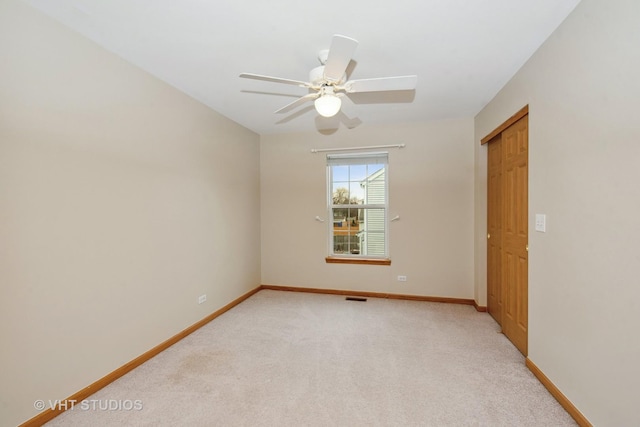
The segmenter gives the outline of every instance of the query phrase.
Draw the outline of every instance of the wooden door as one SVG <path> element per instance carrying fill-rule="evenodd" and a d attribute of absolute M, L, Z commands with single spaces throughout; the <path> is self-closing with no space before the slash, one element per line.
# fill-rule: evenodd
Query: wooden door
<path fill-rule="evenodd" d="M 502 243 L 501 282 L 504 299 L 502 314 L 502 328 L 504 333 L 525 356 L 527 355 L 528 337 L 528 115 L 520 119 L 502 132 L 502 163 L 503 177 Z"/>
<path fill-rule="evenodd" d="M 503 300 L 501 281 L 502 270 L 501 266 L 502 250 L 502 212 L 503 208 L 502 201 L 503 184 L 502 175 L 502 145 L 500 133 L 488 143 L 488 168 L 487 215 L 487 293 L 488 299 L 487 304 L 489 313 L 501 326 L 502 322 Z"/>

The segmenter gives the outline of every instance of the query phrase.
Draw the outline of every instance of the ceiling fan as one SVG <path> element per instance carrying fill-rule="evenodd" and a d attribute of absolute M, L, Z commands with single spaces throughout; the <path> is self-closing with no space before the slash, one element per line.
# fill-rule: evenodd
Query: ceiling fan
<path fill-rule="evenodd" d="M 345 72 L 358 45 L 357 40 L 341 35 L 334 35 L 329 49 L 320 51 L 318 57 L 321 65 L 311 70 L 308 82 L 248 73 L 242 73 L 239 77 L 294 85 L 309 89 L 310 93 L 279 109 L 274 113 L 285 113 L 313 99 L 317 112 L 324 117 L 332 117 L 340 111 L 341 105 L 341 97 L 353 93 L 390 91 L 415 90 L 418 76 L 414 75 L 354 80 L 348 80 Z"/>

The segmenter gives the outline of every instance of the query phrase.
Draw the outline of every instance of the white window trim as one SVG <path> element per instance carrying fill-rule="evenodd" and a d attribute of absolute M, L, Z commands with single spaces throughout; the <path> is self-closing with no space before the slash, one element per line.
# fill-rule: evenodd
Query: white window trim
<path fill-rule="evenodd" d="M 390 259 L 389 248 L 389 228 L 390 223 L 389 218 L 389 165 L 388 152 L 380 152 L 372 153 L 368 152 L 366 153 L 332 154 L 327 155 L 327 178 L 326 186 L 327 202 L 327 216 L 330 220 L 327 223 L 327 248 L 328 258 L 335 258 L 359 260 L 386 260 Z M 333 208 L 352 208 L 360 209 L 375 208 L 384 210 L 384 255 L 372 255 L 341 253 L 337 254 L 333 252 L 334 246 L 333 237 Z M 372 164 L 376 162 L 370 160 L 384 157 L 385 181 L 384 179 L 385 199 L 385 204 L 366 204 L 360 205 L 348 204 L 332 205 L 333 198 L 332 189 L 333 189 L 332 164 L 339 164 L 336 162 L 331 162 L 332 159 L 341 159 L 345 165 L 352 164 Z"/>

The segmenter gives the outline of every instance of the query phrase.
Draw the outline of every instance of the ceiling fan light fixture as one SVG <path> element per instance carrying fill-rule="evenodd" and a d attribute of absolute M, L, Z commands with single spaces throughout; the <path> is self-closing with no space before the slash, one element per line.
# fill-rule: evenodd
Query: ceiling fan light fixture
<path fill-rule="evenodd" d="M 333 36 L 330 49 L 321 51 L 319 57 L 321 65 L 311 70 L 308 82 L 243 72 L 239 77 L 288 84 L 308 89 L 308 93 L 274 112 L 277 113 L 286 113 L 313 99 L 315 108 L 319 115 L 329 118 L 339 113 L 341 108 L 341 96 L 362 92 L 375 92 L 416 90 L 417 76 L 413 75 L 353 80 L 349 80 L 346 72 L 351 61 L 358 43 L 355 39 L 337 34 Z"/>
<path fill-rule="evenodd" d="M 337 96 L 332 93 L 326 93 L 314 100 L 314 105 L 316 110 L 321 116 L 326 117 L 332 117 L 336 115 L 340 110 L 341 106 L 341 99 Z"/>

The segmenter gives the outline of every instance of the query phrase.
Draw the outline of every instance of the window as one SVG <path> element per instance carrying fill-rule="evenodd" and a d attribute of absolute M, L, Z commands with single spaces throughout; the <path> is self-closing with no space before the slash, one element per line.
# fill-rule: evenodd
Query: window
<path fill-rule="evenodd" d="M 388 153 L 360 153 L 362 154 L 327 155 L 328 181 L 328 216 L 331 220 L 329 227 L 329 256 L 340 258 L 367 259 L 388 259 L 387 227 L 388 187 L 387 183 Z"/>

